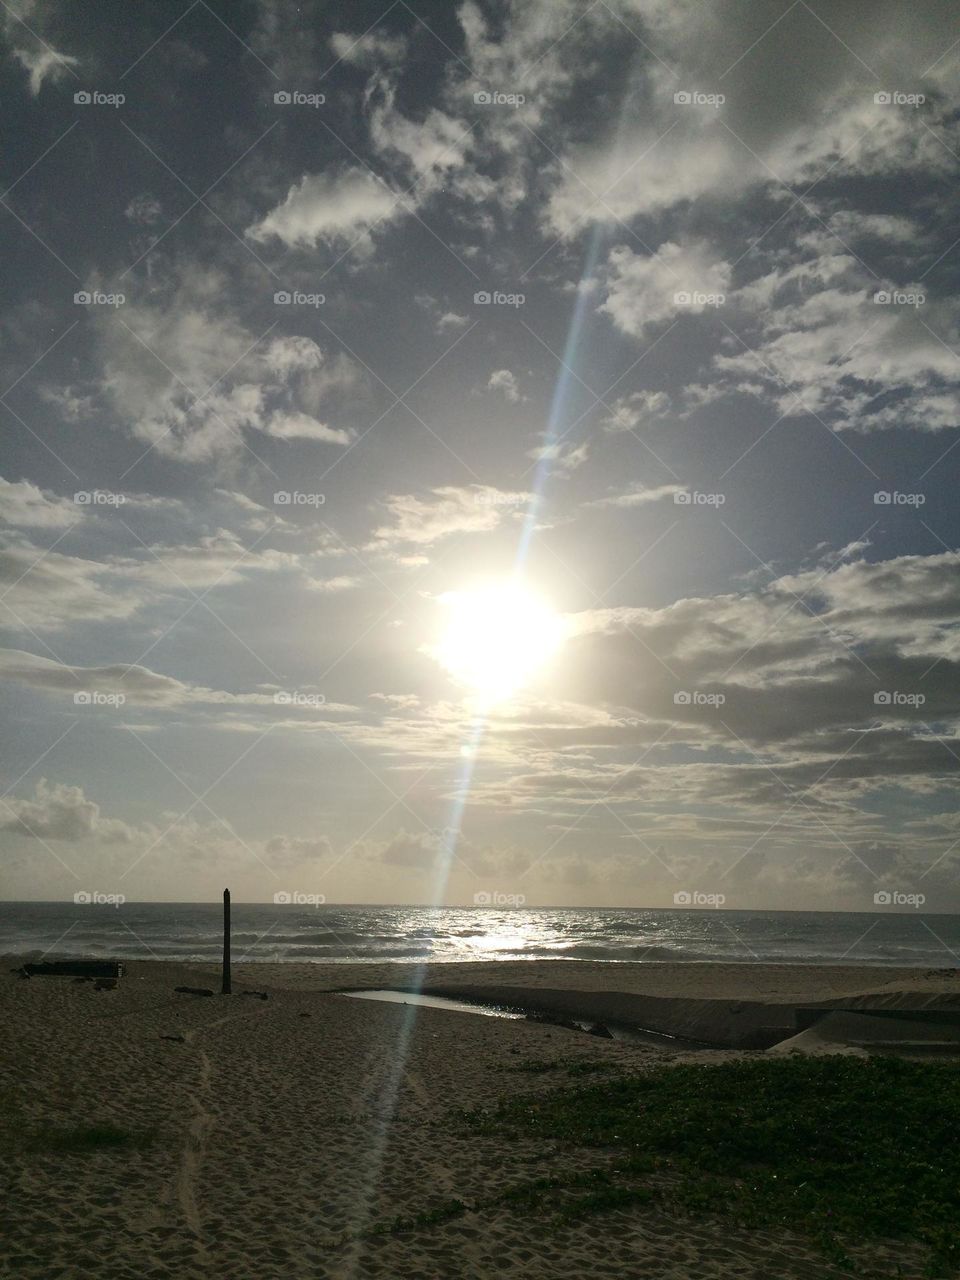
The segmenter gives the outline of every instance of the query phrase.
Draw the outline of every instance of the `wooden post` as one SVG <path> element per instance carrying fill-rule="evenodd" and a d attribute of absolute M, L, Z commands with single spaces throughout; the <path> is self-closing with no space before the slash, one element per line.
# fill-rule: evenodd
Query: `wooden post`
<path fill-rule="evenodd" d="M 231 943 L 230 894 L 229 889 L 224 889 L 223 896 L 223 922 L 224 926 L 222 978 L 221 994 L 231 994 Z"/>

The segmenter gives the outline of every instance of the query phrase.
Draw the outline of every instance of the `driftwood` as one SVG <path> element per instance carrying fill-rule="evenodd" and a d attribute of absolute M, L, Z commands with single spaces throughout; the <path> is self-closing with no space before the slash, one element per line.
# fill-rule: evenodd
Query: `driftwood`
<path fill-rule="evenodd" d="M 123 963 L 113 960 L 78 960 L 69 960 L 25 963 L 20 971 L 27 977 L 38 976 L 63 976 L 91 978 L 119 979 L 123 973 Z"/>
<path fill-rule="evenodd" d="M 268 993 L 259 991 L 248 990 L 239 993 L 244 996 L 252 996 L 264 1000 L 268 1000 Z"/>
<path fill-rule="evenodd" d="M 204 997 L 211 997 L 214 993 L 211 989 L 190 987 L 188 986 L 180 986 L 176 988 L 174 992 L 194 995 Z"/>

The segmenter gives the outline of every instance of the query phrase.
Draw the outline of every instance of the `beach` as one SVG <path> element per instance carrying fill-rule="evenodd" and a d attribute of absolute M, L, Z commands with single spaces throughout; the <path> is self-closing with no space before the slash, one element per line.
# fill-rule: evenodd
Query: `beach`
<path fill-rule="evenodd" d="M 960 1001 L 957 971 L 739 964 L 613 965 L 573 962 L 478 963 L 440 966 L 279 964 L 235 966 L 232 996 L 220 996 L 217 966 L 132 961 L 113 991 L 67 977 L 19 977 L 7 956 L 0 990 L 6 1036 L 1 1079 L 7 1152 L 0 1272 L 3 1276 L 129 1278 L 420 1277 L 550 1276 L 723 1277 L 813 1277 L 845 1274 L 799 1234 L 744 1229 L 647 1206 L 623 1209 L 552 1231 L 535 1216 L 490 1201 L 511 1184 L 602 1166 L 604 1152 L 466 1132 L 458 1115 L 520 1093 L 536 1094 L 557 1087 L 554 1075 L 517 1072 L 517 1064 L 561 1059 L 639 1072 L 664 1062 L 717 1061 L 764 1051 L 630 1044 L 549 1023 L 345 998 L 337 990 L 413 985 L 497 1001 L 513 990 L 516 1003 L 588 1016 L 599 1002 L 629 1015 L 636 998 L 660 999 L 682 1020 L 697 1004 L 805 1006 L 869 997 L 890 1007 L 948 1007 Z M 129 1149 L 70 1153 L 17 1148 L 17 1134 L 107 1124 L 150 1139 Z M 857 1259 L 867 1275 L 911 1275 L 910 1245 L 866 1245 Z M 459 1217 L 430 1222 L 427 1215 L 454 1199 L 469 1206 Z M 177 986 L 214 989 L 212 998 L 175 992 Z M 403 1230 L 383 1230 L 401 1217 L 412 1220 Z"/>

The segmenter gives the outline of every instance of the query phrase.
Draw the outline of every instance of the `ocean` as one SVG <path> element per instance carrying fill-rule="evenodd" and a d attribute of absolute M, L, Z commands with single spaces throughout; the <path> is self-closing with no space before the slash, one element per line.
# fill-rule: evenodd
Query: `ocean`
<path fill-rule="evenodd" d="M 484 908 L 335 905 L 232 904 L 233 962 L 254 961 L 323 963 L 556 959 L 626 962 L 688 961 L 835 963 L 949 968 L 960 966 L 960 916 L 940 914 L 748 911 L 667 909 Z M 201 960 L 217 960 L 222 944 L 221 904 L 122 903 L 26 903 L 0 902 L 0 954 Z"/>

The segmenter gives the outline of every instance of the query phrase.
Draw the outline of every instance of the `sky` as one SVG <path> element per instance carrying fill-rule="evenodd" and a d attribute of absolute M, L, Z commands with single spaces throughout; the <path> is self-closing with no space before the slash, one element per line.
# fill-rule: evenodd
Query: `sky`
<path fill-rule="evenodd" d="M 3 289 L 0 305 L 0 514 L 2 518 L 0 896 L 17 901 L 109 892 L 134 900 L 267 900 L 288 891 L 348 902 L 651 906 L 715 903 L 747 909 L 958 910 L 960 309 L 957 305 L 960 15 L 955 3 L 840 0 L 394 0 L 143 3 L 6 0 L 1 15 Z M 492 701 L 463 672 L 492 653 L 526 665 L 524 682 Z"/>

